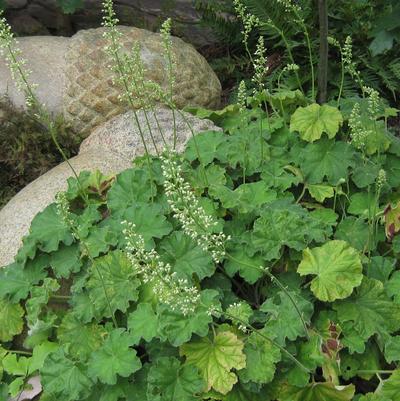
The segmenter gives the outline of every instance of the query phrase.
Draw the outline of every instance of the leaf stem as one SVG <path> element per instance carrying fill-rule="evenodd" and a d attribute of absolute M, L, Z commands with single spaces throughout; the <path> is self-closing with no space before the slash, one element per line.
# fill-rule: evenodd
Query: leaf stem
<path fill-rule="evenodd" d="M 312 375 L 312 371 L 303 365 L 299 360 L 283 347 L 274 340 L 270 338 L 262 333 L 252 325 L 241 319 L 226 312 L 222 312 L 223 314 L 232 320 L 233 319 L 239 322 L 244 326 L 250 328 L 253 332 L 269 342 L 278 348 L 303 370 L 308 373 Z"/>
<path fill-rule="evenodd" d="M 237 259 L 228 253 L 226 251 L 226 256 L 237 263 L 260 270 L 268 276 L 271 280 L 271 281 L 276 283 L 279 288 L 283 291 L 293 305 L 302 323 L 307 339 L 310 339 L 307 326 L 302 314 L 297 305 L 294 299 L 288 290 L 279 280 L 275 275 L 270 272 L 268 268 L 265 268 L 250 264 Z"/>
<path fill-rule="evenodd" d="M 7 352 L 15 354 L 20 355 L 32 356 L 32 352 L 17 350 L 6 350 Z"/>
<path fill-rule="evenodd" d="M 391 374 L 395 371 L 393 370 L 359 370 L 354 373 L 356 374 Z"/>

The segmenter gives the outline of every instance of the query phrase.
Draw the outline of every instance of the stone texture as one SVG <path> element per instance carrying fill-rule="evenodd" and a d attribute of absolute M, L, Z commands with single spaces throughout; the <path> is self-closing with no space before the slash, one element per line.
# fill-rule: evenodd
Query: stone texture
<path fill-rule="evenodd" d="M 69 42 L 69 38 L 46 36 L 38 36 L 36 37 L 27 37 L 18 39 L 19 42 L 18 47 L 21 49 L 23 56 L 27 61 L 27 66 L 33 72 L 28 81 L 39 84 L 36 92 L 40 101 L 46 105 L 50 111 L 56 113 L 62 110 L 62 99 L 61 95 L 64 87 L 65 55 Z M 17 89 L 12 79 L 8 69 L 0 55 L 0 96 L 7 94 L 15 105 L 19 107 L 25 105 L 25 101 L 23 96 Z"/>
<path fill-rule="evenodd" d="M 26 0 L 5 0 L 5 4 L 6 8 L 15 9 L 19 9 L 25 7 L 28 3 L 28 1 Z"/>
<path fill-rule="evenodd" d="M 64 98 L 64 114 L 76 130 L 83 133 L 116 115 L 128 110 L 128 105 L 121 104 L 118 98 L 121 89 L 112 82 L 113 73 L 108 66 L 111 62 L 104 51 L 107 41 L 103 38 L 104 28 L 81 31 L 71 39 L 71 44 L 66 55 L 67 65 Z M 173 38 L 173 51 L 175 55 L 177 64 L 177 74 L 174 100 L 178 108 L 182 108 L 187 105 L 203 106 L 209 108 L 217 108 L 220 102 L 221 86 L 219 80 L 207 62 L 195 49 L 178 38 Z M 162 44 L 160 35 L 141 29 L 120 26 L 119 30 L 122 34 L 122 43 L 128 52 L 136 42 L 140 43 L 142 59 L 146 69 L 146 77 L 160 84 L 164 87 L 168 85 Z"/>
<path fill-rule="evenodd" d="M 66 189 L 66 181 L 68 177 L 72 176 L 72 172 L 65 162 L 38 178 L 27 186 L 16 195 L 9 202 L 0 212 L 0 267 L 11 263 L 17 251 L 21 244 L 22 237 L 27 234 L 33 217 L 51 203 L 52 203 L 57 192 Z M 127 168 L 131 165 L 130 161 L 112 152 L 104 152 L 100 153 L 94 150 L 79 155 L 71 159 L 70 162 L 77 172 L 84 170 L 94 170 L 99 169 L 105 174 L 115 173 Z"/>
<path fill-rule="evenodd" d="M 62 163 L 37 179 L 27 186 L 9 201 L 7 205 L 0 211 L 0 267 L 11 263 L 21 244 L 22 237 L 27 234 L 33 217 L 54 200 L 56 193 L 66 188 L 66 179 L 73 175 L 67 164 Z M 114 118 L 98 128 L 82 143 L 79 155 L 69 161 L 77 171 L 98 169 L 105 174 L 116 173 L 130 167 L 133 157 L 143 155 L 144 151 L 140 138 L 137 126 L 133 119 L 133 112 L 129 111 Z M 148 116 L 149 122 L 157 149 L 162 150 L 164 143 L 162 137 L 157 128 L 157 121 L 162 127 L 162 134 L 171 148 L 173 143 L 173 118 L 172 111 L 158 106 L 156 110 L 157 120 L 151 112 Z M 176 115 L 176 128 L 177 150 L 181 151 L 188 139 L 193 135 L 185 120 L 188 121 L 194 132 L 212 129 L 220 130 L 209 121 L 196 118 L 187 113 L 183 113 L 184 117 Z M 145 130 L 146 124 L 144 111 L 138 111 L 137 116 L 144 130 L 147 143 L 151 143 L 149 132 Z M 154 147 L 149 144 L 150 151 L 154 154 Z"/>
<path fill-rule="evenodd" d="M 26 10 L 29 15 L 33 17 L 43 25 L 50 30 L 57 33 L 58 36 L 69 36 L 73 35 L 74 31 L 69 16 L 64 14 L 60 10 L 59 3 L 55 0 L 31 0 Z"/>
<path fill-rule="evenodd" d="M 145 153 L 138 126 L 131 110 L 112 119 L 96 129 L 92 133 L 81 145 L 80 152 L 86 152 L 95 149 L 101 149 L 101 152 L 108 151 L 112 151 L 130 160 Z M 153 142 L 153 140 L 158 151 L 163 150 L 165 141 L 171 149 L 173 147 L 174 129 L 173 114 L 171 110 L 159 106 L 155 111 L 156 117 L 153 112 L 140 110 L 136 114 L 144 135 L 149 152 L 155 155 L 156 151 Z M 207 130 L 221 130 L 208 120 L 201 120 L 188 113 L 182 112 L 182 114 L 176 112 L 175 120 L 176 130 L 176 151 L 181 152 L 187 142 L 192 136 L 192 132 L 199 132 Z M 159 130 L 157 123 L 162 129 L 162 136 Z M 147 126 L 146 113 L 149 124 Z M 150 131 L 154 139 L 151 139 Z"/>
<path fill-rule="evenodd" d="M 36 19 L 31 16 L 25 12 L 23 13 L 19 13 L 15 15 L 8 18 L 8 21 L 14 32 L 18 32 L 19 36 L 26 36 L 45 35 L 49 35 L 50 33 L 47 28 Z"/>
<path fill-rule="evenodd" d="M 127 110 L 128 107 L 119 101 L 118 96 L 122 89 L 112 83 L 113 74 L 109 67 L 111 61 L 105 56 L 104 47 L 107 41 L 103 38 L 104 28 L 80 31 L 73 38 L 51 37 L 27 37 L 19 39 L 23 56 L 32 72 L 30 82 L 38 84 L 37 94 L 40 101 L 46 104 L 48 110 L 55 114 L 62 113 L 77 132 L 89 133 L 92 128 Z M 189 105 L 203 106 L 209 108 L 217 108 L 220 102 L 221 86 L 217 77 L 205 59 L 190 45 L 177 38 L 173 38 L 173 49 L 177 62 L 176 96 L 174 100 L 179 108 Z M 151 79 L 165 87 L 167 83 L 162 46 L 160 35 L 141 29 L 121 26 L 119 30 L 123 33 L 122 42 L 128 51 L 136 41 L 140 42 L 142 58 L 146 67 L 146 78 Z M 12 102 L 18 106 L 24 106 L 24 98 L 17 90 L 6 65 L 0 57 L 0 96 L 8 93 Z"/>
<path fill-rule="evenodd" d="M 196 0 L 114 0 L 114 7 L 118 18 L 122 25 L 132 26 L 157 31 L 162 21 L 171 16 L 174 22 L 174 34 L 179 37 L 199 48 L 216 44 L 218 40 L 209 28 L 201 24 L 201 15 L 196 9 Z M 29 13 L 39 24 L 48 29 L 55 35 L 72 36 L 75 32 L 84 29 L 101 27 L 102 17 L 102 0 L 84 0 L 76 10 L 71 14 L 66 15 L 61 9 L 59 0 L 5 0 L 7 6 L 5 15 L 8 21 L 13 16 Z M 14 30 L 19 36 L 26 35 L 24 27 L 20 25 L 14 25 Z"/>

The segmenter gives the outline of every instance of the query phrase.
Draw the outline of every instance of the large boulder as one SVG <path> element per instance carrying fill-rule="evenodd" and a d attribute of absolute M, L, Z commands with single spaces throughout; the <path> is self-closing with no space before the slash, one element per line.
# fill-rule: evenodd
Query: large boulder
<path fill-rule="evenodd" d="M 196 133 L 208 130 L 221 130 L 210 121 L 198 118 L 186 112 L 175 112 L 175 122 L 172 110 L 162 107 L 157 107 L 154 112 L 141 110 L 135 114 L 131 111 L 115 117 L 93 131 L 91 135 L 83 141 L 80 147 L 80 153 L 100 149 L 100 152 L 111 151 L 117 153 L 130 160 L 145 153 L 144 146 L 140 134 L 137 122 L 138 122 L 145 140 L 148 151 L 153 154 L 156 154 L 156 150 L 161 151 L 165 148 L 165 144 L 172 148 L 174 141 L 174 124 L 176 131 L 176 145 L 175 150 L 180 153 L 184 148 L 188 140 Z M 161 133 L 157 127 L 161 126 Z"/>
<path fill-rule="evenodd" d="M 107 41 L 103 38 L 104 28 L 82 30 L 71 38 L 41 37 L 27 37 L 19 38 L 19 46 L 30 70 L 32 70 L 30 81 L 39 85 L 37 92 L 39 99 L 52 113 L 63 114 L 77 132 L 88 133 L 95 127 L 128 109 L 127 105 L 119 101 L 120 87 L 113 83 L 113 73 L 109 67 L 111 63 L 104 50 Z M 216 108 L 220 103 L 221 86 L 217 77 L 205 59 L 190 45 L 178 38 L 173 37 L 173 46 L 172 50 L 175 55 L 177 66 L 175 96 L 174 101 L 179 108 L 189 105 Z M 146 69 L 146 77 L 166 88 L 168 86 L 162 43 L 160 35 L 146 30 L 122 26 L 118 28 L 122 33 L 121 43 L 126 51 L 130 51 L 135 42 L 140 43 L 142 59 Z M 7 94 L 16 105 L 23 106 L 25 101 L 14 84 L 4 60 L 0 58 L 0 96 Z"/>
<path fill-rule="evenodd" d="M 66 63 L 65 55 L 68 49 L 70 42 L 70 38 L 50 36 L 38 36 L 34 37 L 26 37 L 18 38 L 18 46 L 27 62 L 26 66 L 30 69 L 32 73 L 29 79 L 30 83 L 37 83 L 38 85 L 36 92 L 41 102 L 46 105 L 50 111 L 56 114 L 61 113 L 63 107 L 62 100 L 62 94 L 64 90 Z M 9 69 L 0 53 L 0 97 L 7 95 L 15 106 L 20 107 L 25 107 L 25 99 L 23 95 L 17 88 L 10 74 Z"/>
<path fill-rule="evenodd" d="M 0 267 L 11 264 L 22 242 L 22 238 L 29 232 L 30 225 L 34 216 L 54 201 L 56 193 L 67 188 L 67 178 L 73 175 L 68 165 L 64 162 L 43 175 L 31 183 L 10 200 L 6 206 L 0 211 Z M 78 173 L 84 170 L 99 170 L 105 174 L 117 173 L 131 166 L 132 158 L 144 154 L 144 149 L 140 139 L 139 130 L 131 110 L 114 118 L 98 128 L 82 143 L 79 155 L 69 161 Z M 155 115 L 141 110 L 136 113 L 145 136 L 149 151 L 154 154 L 155 150 L 152 141 L 156 144 L 157 149 L 161 151 L 164 147 L 164 138 L 170 147 L 172 147 L 174 136 L 174 123 L 173 115 L 171 110 L 159 107 L 155 111 Z M 181 151 L 188 140 L 192 137 L 193 133 L 211 129 L 220 130 L 209 121 L 201 120 L 186 113 L 177 113 L 175 117 L 176 135 L 176 150 Z M 150 137 L 147 127 L 146 115 L 153 134 L 153 141 Z M 157 128 L 158 124 L 162 127 L 162 136 Z"/>

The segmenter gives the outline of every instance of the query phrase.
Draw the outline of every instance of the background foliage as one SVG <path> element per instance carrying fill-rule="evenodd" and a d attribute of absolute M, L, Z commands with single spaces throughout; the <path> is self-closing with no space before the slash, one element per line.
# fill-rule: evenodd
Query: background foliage
<path fill-rule="evenodd" d="M 400 88 L 400 54 L 398 45 L 400 38 L 400 4 L 394 0 L 343 0 L 339 1 L 329 0 L 329 34 L 337 39 L 343 44 L 347 35 L 352 37 L 354 45 L 354 59 L 366 85 L 375 88 L 396 104 Z M 211 62 L 224 83 L 239 81 L 243 76 L 251 76 L 250 62 L 241 42 L 240 22 L 236 19 L 232 0 L 213 0 L 209 1 L 197 0 L 197 7 L 202 12 L 204 25 L 212 28 L 214 32 L 227 46 L 221 49 L 221 56 Z M 270 18 L 278 28 L 284 31 L 294 52 L 296 62 L 301 66 L 300 73 L 303 81 L 309 83 L 311 71 L 307 67 L 307 51 L 305 47 L 304 36 L 300 28 L 284 10 L 283 6 L 267 0 L 244 0 L 243 2 L 251 12 L 260 19 L 261 23 L 265 22 Z M 269 63 L 272 70 L 270 80 L 276 80 L 275 69 L 277 65 L 285 65 L 288 61 L 286 49 L 276 32 L 265 25 L 260 28 L 260 33 L 264 35 L 269 53 Z M 314 0 L 301 0 L 297 3 L 303 8 L 302 15 L 312 38 L 313 50 L 317 63 L 318 45 L 318 8 Z M 329 88 L 331 97 L 336 97 L 340 79 L 340 56 L 332 46 L 330 52 Z M 344 91 L 346 96 L 353 96 L 359 89 L 351 79 L 346 78 Z M 257 35 L 253 35 L 250 44 L 254 50 Z M 286 80 L 285 84 L 289 87 L 295 86 L 294 80 Z"/>

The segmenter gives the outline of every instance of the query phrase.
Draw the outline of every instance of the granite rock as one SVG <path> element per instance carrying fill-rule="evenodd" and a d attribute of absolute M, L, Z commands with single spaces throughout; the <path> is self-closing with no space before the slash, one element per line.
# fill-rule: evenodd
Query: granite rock
<path fill-rule="evenodd" d="M 104 28 L 81 31 L 73 37 L 68 51 L 66 55 L 67 63 L 64 98 L 63 100 L 64 114 L 76 130 L 84 133 L 128 109 L 128 105 L 120 102 L 118 96 L 121 92 L 121 88 L 113 83 L 113 73 L 109 67 L 111 61 L 104 51 L 107 41 L 103 36 Z M 175 94 L 174 100 L 178 108 L 190 105 L 214 108 L 218 107 L 220 101 L 221 87 L 219 80 L 207 62 L 192 46 L 187 44 L 180 39 L 174 37 L 172 50 L 175 55 L 177 67 Z M 145 78 L 150 79 L 166 88 L 168 84 L 162 43 L 160 35 L 146 30 L 120 26 L 119 30 L 123 34 L 121 39 L 124 50 L 129 51 L 136 42 L 140 43 L 142 60 L 146 70 Z"/>
<path fill-rule="evenodd" d="M 91 135 L 83 141 L 80 148 L 80 152 L 86 152 L 95 149 L 101 149 L 101 151 L 111 151 L 117 153 L 130 160 L 145 153 L 144 147 L 133 111 L 129 111 L 125 113 L 115 117 L 93 131 Z M 154 112 L 140 110 L 135 114 L 138 120 L 144 136 L 148 150 L 152 154 L 156 153 L 155 146 L 159 151 L 165 148 L 165 143 L 172 149 L 174 141 L 174 125 L 173 112 L 169 109 L 162 107 L 157 107 Z M 176 151 L 181 152 L 187 142 L 192 136 L 194 131 L 196 133 L 207 130 L 221 130 L 208 120 L 201 120 L 186 112 L 175 112 L 176 142 Z M 162 128 L 162 132 L 158 129 L 158 125 Z"/>
<path fill-rule="evenodd" d="M 66 189 L 67 186 L 66 179 L 73 175 L 68 165 L 64 162 L 38 178 L 28 185 L 10 200 L 0 212 L 0 266 L 4 266 L 12 262 L 15 255 L 21 244 L 22 237 L 28 233 L 31 222 L 34 216 L 54 201 L 56 193 Z M 106 174 L 116 173 L 130 167 L 130 161 L 112 152 L 99 152 L 95 150 L 80 154 L 69 161 L 77 172 L 84 170 L 99 170 Z"/>
<path fill-rule="evenodd" d="M 66 65 L 65 56 L 70 40 L 69 38 L 48 36 L 37 36 L 33 37 L 28 37 L 18 38 L 18 46 L 22 52 L 23 56 L 27 61 L 27 65 L 32 72 L 29 82 L 39 84 L 36 92 L 40 102 L 44 103 L 49 110 L 54 113 L 59 113 L 62 109 L 62 94 L 64 86 L 64 81 Z M 18 90 L 12 79 L 8 68 L 0 54 L 0 96 L 8 95 L 12 103 L 19 107 L 25 107 L 25 101 L 24 97 Z"/>
<path fill-rule="evenodd" d="M 8 21 L 14 33 L 15 32 L 20 36 L 51 35 L 48 29 L 36 19 L 31 16 L 25 11 L 22 12 L 8 17 Z"/>

